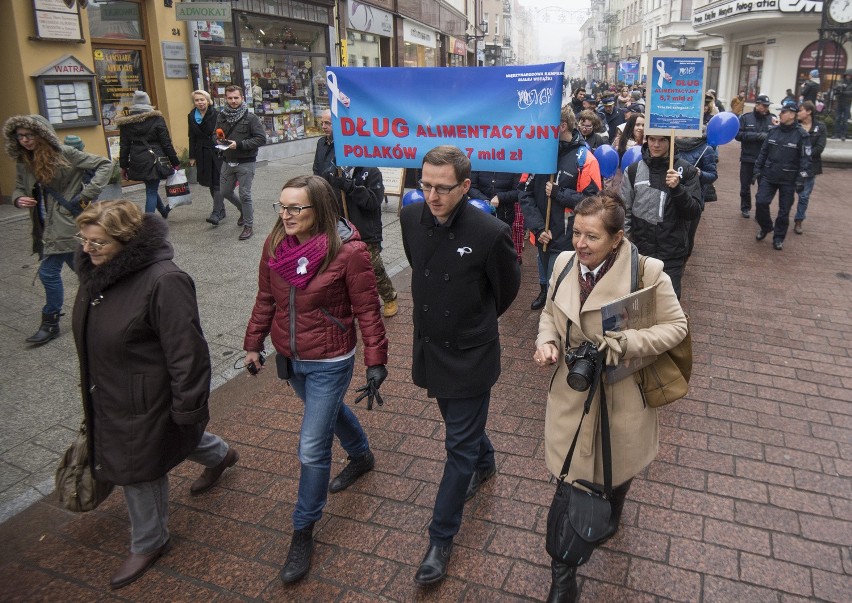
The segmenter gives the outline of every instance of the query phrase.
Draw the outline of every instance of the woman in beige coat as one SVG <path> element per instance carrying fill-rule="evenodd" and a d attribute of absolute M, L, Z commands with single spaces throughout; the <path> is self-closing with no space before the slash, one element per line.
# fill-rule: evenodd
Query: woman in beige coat
<path fill-rule="evenodd" d="M 615 193 L 604 192 L 585 199 L 576 206 L 573 233 L 574 252 L 564 252 L 557 258 L 549 289 L 556 293 L 549 295 L 541 315 L 534 359 L 539 366 L 556 365 L 548 396 L 545 425 L 545 459 L 548 470 L 558 478 L 581 417 L 587 394 L 570 388 L 566 380 L 569 370 L 564 360 L 566 348 L 576 348 L 588 340 L 606 352 L 606 364 L 615 366 L 620 360 L 657 355 L 674 347 L 687 335 L 687 321 L 661 261 L 648 257 L 644 266 L 643 283 L 645 287 L 655 286 L 657 325 L 647 329 L 603 333 L 600 307 L 631 292 L 631 243 L 624 238 L 625 206 Z M 640 388 L 631 375 L 613 384 L 605 384 L 611 435 L 613 496 L 609 538 L 616 531 L 631 480 L 655 458 L 658 447 L 657 410 L 646 406 Z M 581 431 L 566 482 L 583 479 L 603 484 L 603 473 L 599 415 L 598 391 Z M 551 603 L 577 601 L 576 569 L 553 559 L 551 588 L 547 601 Z M 574 262 L 557 289 L 556 281 L 573 256 Z M 571 327 L 567 347 L 565 342 L 569 323 Z"/>

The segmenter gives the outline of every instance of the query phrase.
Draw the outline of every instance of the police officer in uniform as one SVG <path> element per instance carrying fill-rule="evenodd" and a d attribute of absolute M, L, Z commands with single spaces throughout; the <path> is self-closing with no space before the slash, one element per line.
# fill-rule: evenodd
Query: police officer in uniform
<path fill-rule="evenodd" d="M 782 106 L 780 114 L 780 126 L 771 129 L 756 161 L 754 171 L 754 179 L 759 182 L 756 198 L 756 220 L 761 228 L 755 237 L 758 241 L 763 240 L 773 229 L 769 206 L 777 190 L 779 197 L 779 207 L 777 217 L 774 223 L 773 246 L 775 250 L 782 250 L 789 223 L 789 214 L 795 197 L 794 192 L 801 192 L 811 169 L 811 146 L 809 133 L 797 122 L 796 116 L 799 106 L 795 101 L 785 101 Z"/>
<path fill-rule="evenodd" d="M 741 206 L 741 213 L 744 218 L 749 218 L 752 203 L 751 198 L 751 185 L 754 179 L 754 166 L 763 143 L 766 139 L 770 127 L 777 124 L 777 117 L 769 112 L 770 100 L 767 95 L 759 95 L 756 100 L 754 110 L 739 117 L 740 127 L 735 139 L 741 142 L 740 188 Z"/>

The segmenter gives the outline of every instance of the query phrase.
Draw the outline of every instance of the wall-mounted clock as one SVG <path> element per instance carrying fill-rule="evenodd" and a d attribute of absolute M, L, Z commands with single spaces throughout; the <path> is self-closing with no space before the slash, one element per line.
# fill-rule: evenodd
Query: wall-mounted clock
<path fill-rule="evenodd" d="M 850 26 L 852 23 L 852 0 L 826 0 L 823 6 L 823 10 L 827 17 L 829 24 L 840 26 Z"/>

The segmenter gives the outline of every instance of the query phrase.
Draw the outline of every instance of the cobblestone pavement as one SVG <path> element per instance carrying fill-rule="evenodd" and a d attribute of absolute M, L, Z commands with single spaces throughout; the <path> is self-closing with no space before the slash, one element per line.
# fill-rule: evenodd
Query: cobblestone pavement
<path fill-rule="evenodd" d="M 684 305 L 692 320 L 695 364 L 689 397 L 661 410 L 661 444 L 657 460 L 635 480 L 627 500 L 621 530 L 580 571 L 583 601 L 791 602 L 808 600 L 849 601 L 852 585 L 852 303 L 852 253 L 849 249 L 851 171 L 830 169 L 818 179 L 802 236 L 789 233 L 783 252 L 753 238 L 758 226 L 739 215 L 737 145 L 722 149 L 720 200 L 707 206 L 684 281 Z M 502 320 L 503 375 L 494 389 L 488 427 L 497 452 L 498 473 L 468 505 L 446 581 L 423 591 L 411 581 L 428 541 L 426 530 L 444 459 L 442 426 L 437 408 L 410 380 L 411 301 L 406 270 L 396 275 L 401 313 L 387 321 L 391 356 L 382 409 L 355 408 L 376 450 L 377 468 L 344 493 L 333 495 L 315 532 L 318 544 L 309 576 L 296 586 L 284 587 L 276 577 L 287 553 L 298 474 L 296 450 L 301 403 L 265 369 L 257 379 L 241 373 L 224 383 L 213 392 L 211 429 L 239 448 L 242 458 L 213 491 L 191 498 L 187 487 L 201 469 L 187 463 L 172 471 L 171 512 L 172 551 L 138 582 L 114 593 L 108 590 L 109 577 L 127 553 L 129 523 L 119 491 L 96 511 L 80 516 L 60 510 L 51 494 L 0 525 L 0 598 L 7 600 L 402 601 L 542 601 L 550 583 L 544 540 L 546 512 L 553 490 L 543 463 L 542 440 L 545 396 L 550 374 L 530 362 L 538 317 L 528 306 L 537 291 L 534 253 L 526 249 L 520 297 Z M 37 351 L 7 350 L 2 393 L 7 422 L 2 441 L 6 452 L 21 416 L 44 415 L 45 432 L 19 434 L 27 449 L 3 457 L 4 482 L 12 469 L 39 465 L 45 478 L 77 421 L 73 350 L 67 335 Z M 253 291 L 254 264 L 262 236 L 240 247 L 233 222 L 210 233 L 200 224 L 204 211 L 173 220 L 178 260 L 205 287 L 235 290 L 231 302 L 202 297 L 202 313 L 214 358 L 237 352 Z M 24 259 L 4 263 L 0 293 L 2 341 L 19 340 L 35 327 L 40 290 L 24 293 L 33 269 L 17 273 Z M 208 263 L 194 262 L 190 233 L 202 232 Z M 394 211 L 388 211 L 389 252 L 399 240 Z M 23 378 L 31 389 L 18 405 L 8 399 Z M 6 253 L 23 245 L 24 236 L 10 238 L 2 224 Z M 47 384 L 57 372 L 67 373 L 67 390 Z M 219 304 L 224 317 L 215 328 L 209 304 Z M 343 466 L 345 454 L 335 447 L 335 470 Z M 363 382 L 363 370 L 357 370 L 352 386 Z"/>

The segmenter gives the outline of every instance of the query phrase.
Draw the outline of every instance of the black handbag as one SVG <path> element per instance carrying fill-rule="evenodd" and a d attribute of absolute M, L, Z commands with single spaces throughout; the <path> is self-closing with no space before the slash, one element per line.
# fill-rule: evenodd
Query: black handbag
<path fill-rule="evenodd" d="M 576 480 L 570 483 L 565 483 L 580 432 L 583 420 L 589 412 L 595 391 L 601 382 L 601 370 L 605 360 L 604 355 L 599 352 L 596 365 L 595 377 L 590 388 L 581 419 L 560 473 L 556 490 L 548 513 L 546 539 L 546 550 L 554 560 L 573 567 L 580 566 L 588 561 L 597 545 L 608 536 L 609 526 L 612 513 L 611 505 L 612 491 L 612 470 L 609 423 L 604 386 L 600 386 L 601 428 L 604 477 L 604 486 L 582 480 Z"/>

